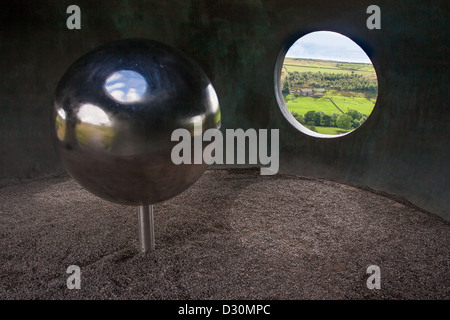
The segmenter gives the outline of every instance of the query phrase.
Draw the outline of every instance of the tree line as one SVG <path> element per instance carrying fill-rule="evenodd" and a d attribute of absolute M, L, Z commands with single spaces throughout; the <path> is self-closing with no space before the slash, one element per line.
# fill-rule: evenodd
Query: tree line
<path fill-rule="evenodd" d="M 372 92 L 375 93 L 378 89 L 378 85 L 376 80 L 370 79 L 363 76 L 352 71 L 352 73 L 341 73 L 313 72 L 301 72 L 295 71 L 293 72 L 289 72 L 283 84 L 283 93 L 289 93 L 289 87 L 296 86 L 307 86 L 317 88 L 327 88 L 339 90 Z"/>
<path fill-rule="evenodd" d="M 296 112 L 291 112 L 295 119 L 303 125 L 316 132 L 315 126 L 330 127 L 334 127 L 346 130 L 355 129 L 359 127 L 367 118 L 367 115 L 363 114 L 357 110 L 349 109 L 346 113 L 342 114 L 334 113 L 330 115 L 326 114 L 321 111 L 309 111 L 302 115 Z"/>

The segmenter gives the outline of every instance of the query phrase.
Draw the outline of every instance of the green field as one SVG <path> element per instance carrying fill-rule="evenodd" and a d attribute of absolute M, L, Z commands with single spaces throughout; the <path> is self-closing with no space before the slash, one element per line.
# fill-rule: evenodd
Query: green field
<path fill-rule="evenodd" d="M 315 128 L 318 133 L 332 135 L 336 135 L 345 133 L 350 131 L 352 130 L 346 130 L 338 128 L 332 127 L 325 127 L 317 126 Z"/>
<path fill-rule="evenodd" d="M 319 72 L 338 73 L 345 73 L 350 74 L 353 72 L 350 70 L 341 70 L 334 68 L 329 68 L 331 69 L 326 68 L 322 68 L 306 66 L 301 66 L 286 64 L 284 64 L 283 68 L 285 68 L 290 72 L 298 71 L 299 72 Z"/>
<path fill-rule="evenodd" d="M 349 63 L 330 61 L 286 58 L 283 65 L 282 76 L 286 76 L 286 70 L 290 72 L 296 71 L 301 72 L 308 72 L 337 73 L 353 73 L 360 74 L 368 78 L 376 79 L 376 74 L 374 69 L 371 64 L 365 64 Z"/>
<path fill-rule="evenodd" d="M 301 59 L 285 58 L 284 61 L 281 77 L 282 81 L 287 74 L 287 72 L 285 71 L 292 72 L 296 71 L 301 72 L 319 72 L 326 73 L 324 72 L 333 73 L 354 73 L 363 75 L 365 77 L 372 79 L 376 79 L 376 75 L 375 70 L 371 64 L 357 63 L 351 63 L 331 61 Z"/>
<path fill-rule="evenodd" d="M 366 115 L 370 115 L 376 100 L 374 98 L 368 99 L 361 93 L 352 93 L 350 97 L 348 92 L 340 92 L 332 90 L 326 92 L 323 98 L 301 97 L 295 97 L 291 94 L 285 96 L 285 101 L 289 111 L 304 114 L 309 111 L 321 111 L 326 114 L 341 113 L 328 98 L 331 98 L 336 105 L 344 112 L 346 112 L 351 109 L 356 110 Z"/>
<path fill-rule="evenodd" d="M 285 100 L 289 111 L 298 113 L 302 115 L 309 111 L 321 111 L 326 114 L 339 113 L 339 111 L 328 99 L 322 98 L 317 98 L 317 99 L 310 97 L 298 97 L 293 100 Z"/>
<path fill-rule="evenodd" d="M 322 67 L 326 68 L 330 68 L 343 69 L 343 68 L 357 70 L 373 71 L 373 67 L 371 64 L 363 63 L 356 63 L 342 62 L 322 60 L 307 59 L 295 58 L 285 58 L 284 64 L 293 64 L 303 66 Z"/>
<path fill-rule="evenodd" d="M 348 117 L 347 112 L 354 109 L 360 113 L 358 117 L 354 116 L 351 125 L 354 129 L 365 120 L 358 121 L 362 117 L 370 115 L 376 102 L 377 92 L 376 74 L 372 64 L 348 63 L 342 62 L 286 58 L 282 69 L 281 80 L 285 87 L 289 86 L 289 91 L 283 89 L 283 95 L 288 110 L 292 113 L 298 113 L 302 119 L 308 111 L 322 112 L 327 115 L 338 114 L 340 118 Z M 343 124 L 344 120 L 337 125 L 337 121 L 332 123 L 332 127 L 326 127 L 322 120 L 316 118 L 314 128 L 319 133 L 333 135 L 341 134 L 353 130 Z M 314 96 L 303 96 L 295 91 L 302 89 L 304 95 L 306 89 L 312 90 Z M 319 92 L 324 92 L 323 96 L 319 96 Z"/>

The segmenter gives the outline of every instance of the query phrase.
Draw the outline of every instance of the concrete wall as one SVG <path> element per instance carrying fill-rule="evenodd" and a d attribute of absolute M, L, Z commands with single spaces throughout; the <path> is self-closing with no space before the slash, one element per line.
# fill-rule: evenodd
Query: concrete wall
<path fill-rule="evenodd" d="M 213 82 L 221 102 L 223 128 L 280 128 L 280 160 L 282 172 L 332 179 L 345 183 L 366 185 L 374 189 L 402 196 L 418 206 L 449 219 L 449 144 L 448 73 L 448 4 L 444 1 L 334 1 L 330 0 L 300 1 L 223 0 L 133 1 L 42 0 L 38 1 L 10 1 L 3 3 L 0 15 L 0 181 L 4 184 L 27 178 L 35 178 L 63 171 L 50 143 L 50 113 L 52 97 L 57 83 L 70 64 L 81 55 L 105 42 L 126 38 L 142 37 L 161 41 L 183 50 L 200 64 Z M 283 116 L 275 99 L 274 80 L 275 67 L 280 50 L 305 33 L 317 30 L 327 30 L 339 32 L 350 37 L 368 52 L 378 73 L 379 97 L 372 115 L 361 128 L 346 136 L 334 139 L 322 139 L 310 137 L 298 131 Z M 66 25 L 66 8 L 72 4 L 80 5 L 82 12 L 82 30 L 67 30 Z M 366 29 L 366 8 L 372 4 L 380 5 L 382 15 L 382 30 Z"/>

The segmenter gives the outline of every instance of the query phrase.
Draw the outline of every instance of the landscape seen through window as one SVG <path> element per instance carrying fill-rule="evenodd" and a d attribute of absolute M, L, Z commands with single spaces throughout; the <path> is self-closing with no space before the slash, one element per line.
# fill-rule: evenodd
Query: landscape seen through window
<path fill-rule="evenodd" d="M 301 38 L 291 46 L 284 61 L 281 74 L 281 89 L 287 108 L 298 122 L 307 128 L 318 133 L 329 135 L 340 135 L 356 129 L 368 118 L 372 111 L 376 101 L 378 92 L 378 86 L 376 72 L 370 60 L 362 49 L 350 39 L 338 33 L 325 31 L 311 33 Z"/>

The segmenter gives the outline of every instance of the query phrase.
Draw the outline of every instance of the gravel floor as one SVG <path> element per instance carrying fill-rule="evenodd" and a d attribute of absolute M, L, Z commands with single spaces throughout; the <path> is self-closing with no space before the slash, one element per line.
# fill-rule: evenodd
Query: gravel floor
<path fill-rule="evenodd" d="M 284 175 L 260 176 L 258 171 L 244 170 L 215 170 L 206 172 L 194 186 L 177 197 L 155 206 L 156 253 L 144 254 L 138 252 L 137 219 L 135 208 L 108 203 L 88 193 L 69 177 L 54 178 L 0 188 L 0 299 L 448 299 L 450 294 L 449 257 L 450 250 L 449 223 L 438 217 L 369 191 L 331 182 Z M 369 290 L 366 285 L 367 277 L 366 270 L 369 265 L 378 265 L 381 269 L 381 290 Z M 69 275 L 65 271 L 71 264 L 81 267 L 81 290 L 68 290 L 66 284 Z"/>

